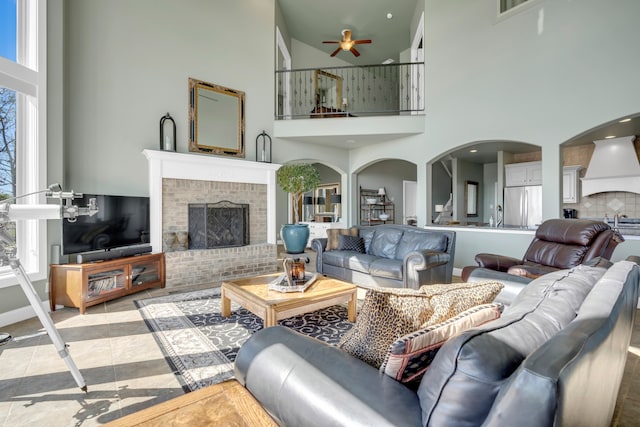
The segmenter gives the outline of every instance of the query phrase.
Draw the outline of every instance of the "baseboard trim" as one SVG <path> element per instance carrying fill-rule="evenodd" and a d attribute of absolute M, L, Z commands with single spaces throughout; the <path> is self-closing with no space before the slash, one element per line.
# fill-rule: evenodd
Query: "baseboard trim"
<path fill-rule="evenodd" d="M 30 305 L 22 307 L 0 314 L 0 328 L 9 325 L 32 318 L 38 316 Z M 50 311 L 49 301 L 41 301 L 42 306 L 46 312 Z"/>
<path fill-rule="evenodd" d="M 456 276 L 460 277 L 462 273 L 462 268 L 453 268 L 452 274 L 454 275 L 452 276 Z"/>

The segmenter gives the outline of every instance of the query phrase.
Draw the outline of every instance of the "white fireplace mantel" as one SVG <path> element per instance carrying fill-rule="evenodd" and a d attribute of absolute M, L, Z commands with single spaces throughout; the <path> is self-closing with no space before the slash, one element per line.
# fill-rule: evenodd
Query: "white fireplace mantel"
<path fill-rule="evenodd" d="M 276 244 L 276 172 L 280 165 L 199 154 L 191 154 L 145 149 L 142 154 L 148 159 L 149 173 L 150 219 L 150 242 L 154 252 L 162 252 L 162 182 L 163 178 L 243 183 L 260 184 L 267 184 L 267 243 Z"/>

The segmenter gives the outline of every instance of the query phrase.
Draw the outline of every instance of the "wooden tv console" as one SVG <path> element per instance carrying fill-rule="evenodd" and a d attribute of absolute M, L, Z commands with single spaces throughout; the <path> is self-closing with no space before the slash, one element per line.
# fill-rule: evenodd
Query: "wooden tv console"
<path fill-rule="evenodd" d="M 145 254 L 105 261 L 77 264 L 51 264 L 50 269 L 50 303 L 51 311 L 55 311 L 56 303 L 68 307 L 75 307 L 80 309 L 80 313 L 84 314 L 88 307 L 153 287 L 165 287 L 165 262 L 163 252 L 155 254 Z"/>

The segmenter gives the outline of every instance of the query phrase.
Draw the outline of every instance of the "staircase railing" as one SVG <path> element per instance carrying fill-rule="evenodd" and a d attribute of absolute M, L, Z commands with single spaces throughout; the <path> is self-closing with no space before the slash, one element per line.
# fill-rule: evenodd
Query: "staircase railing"
<path fill-rule="evenodd" d="M 310 118 L 368 116 L 412 114 L 420 114 L 424 112 L 424 62 L 377 65 L 312 68 L 276 71 L 276 95 L 275 120 Z"/>

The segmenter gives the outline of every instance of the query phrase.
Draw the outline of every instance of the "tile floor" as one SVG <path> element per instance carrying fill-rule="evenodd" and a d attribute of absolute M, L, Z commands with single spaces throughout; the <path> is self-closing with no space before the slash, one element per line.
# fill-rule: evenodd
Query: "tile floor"
<path fill-rule="evenodd" d="M 52 317 L 88 387 L 88 393 L 81 392 L 47 335 L 34 336 L 0 346 L 0 426 L 91 426 L 103 424 L 125 415 L 183 394 L 182 389 L 134 305 L 133 300 L 168 294 L 176 289 L 153 289 L 89 308 L 86 315 L 80 315 L 77 309 L 65 308 L 52 313 Z M 640 312 L 630 346 L 625 374 L 612 426 L 638 426 L 640 418 Z M 16 338 L 37 331 L 42 328 L 37 318 L 0 328 Z"/>

